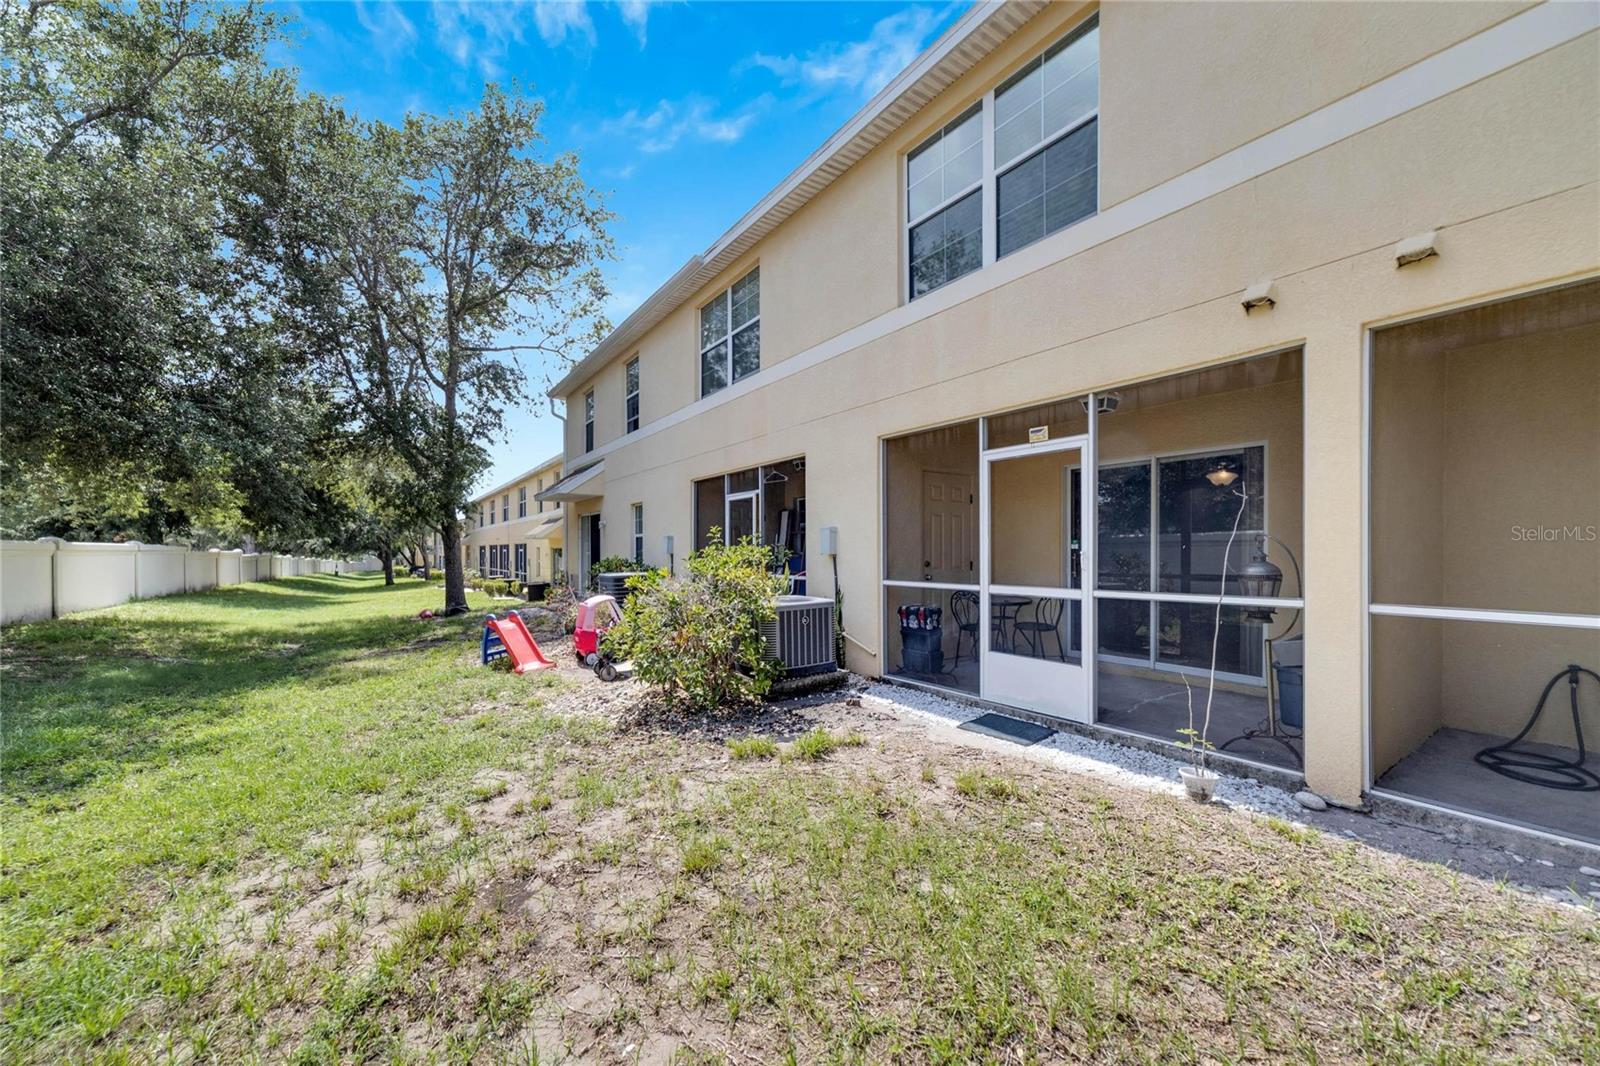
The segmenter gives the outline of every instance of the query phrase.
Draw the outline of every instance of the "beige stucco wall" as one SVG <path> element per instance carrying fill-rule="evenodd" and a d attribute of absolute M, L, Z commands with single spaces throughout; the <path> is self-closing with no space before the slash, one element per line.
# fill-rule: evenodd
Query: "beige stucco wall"
<path fill-rule="evenodd" d="M 583 455 L 583 394 L 592 387 L 596 396 L 595 440 L 597 448 L 623 435 L 624 366 L 630 358 L 640 358 L 642 425 L 698 400 L 698 309 L 756 265 L 762 268 L 762 365 L 767 368 L 901 303 L 905 237 L 901 162 L 905 154 L 1081 21 L 1097 12 L 1101 25 L 1101 103 L 1100 196 L 1102 210 L 1531 7 L 1529 3 L 1370 3 L 1276 4 L 1212 3 L 1057 3 L 1051 5 L 927 105 L 920 113 L 642 338 L 567 393 L 566 449 L 571 458 Z"/>
<path fill-rule="evenodd" d="M 1117 203 L 1478 32 L 1531 5 L 1527 3 L 1386 3 L 1382 2 L 1210 3 L 1139 2 L 1106 4 L 1102 12 L 1102 118 L 1106 133 L 1100 156 L 1102 207 Z"/>
<path fill-rule="evenodd" d="M 1364 776 L 1362 525 L 1363 345 L 1367 326 L 1600 269 L 1600 53 L 1593 33 L 1208 198 L 782 378 L 781 387 L 758 389 L 607 455 L 604 551 L 625 551 L 630 502 L 646 504 L 646 560 L 657 564 L 663 532 L 688 542 L 693 479 L 801 454 L 807 457 L 812 593 L 831 594 L 830 571 L 816 549 L 819 529 L 837 525 L 851 666 L 876 674 L 882 635 L 880 438 L 1266 351 L 1304 346 L 1304 372 L 1303 517 L 1274 511 L 1274 523 L 1302 519 L 1307 608 L 1307 777 L 1312 787 L 1349 803 L 1358 800 Z M 1283 65 L 1326 93 L 1341 93 L 1497 17 L 1489 9 L 1385 8 L 1379 64 L 1333 76 L 1348 57 L 1327 43 L 1343 17 L 1347 39 L 1367 42 L 1360 4 L 1320 13 L 1317 34 L 1276 40 Z M 1142 182 L 1125 174 L 1144 150 L 1156 153 L 1152 181 L 1249 133 L 1230 116 L 1212 141 L 1197 136 L 1169 149 L 1141 143 L 1142 133 L 1113 124 L 1113 97 L 1126 91 L 1105 74 L 1102 143 L 1108 181 L 1130 191 Z M 858 307 L 860 279 L 844 262 L 862 251 L 850 244 L 834 264 L 795 287 L 763 268 L 763 320 L 794 300 L 796 315 L 827 316 L 830 306 Z M 897 154 L 925 130 L 918 129 L 887 146 L 886 188 L 837 184 L 817 201 L 844 231 L 876 234 L 899 203 Z M 647 384 L 654 374 L 697 374 L 692 322 L 679 312 L 639 346 L 671 369 L 644 367 Z M 1180 102 L 1206 97 L 1205 115 L 1230 109 L 1193 67 L 1150 76 L 1147 88 Z M 1391 251 L 1396 240 L 1436 226 L 1441 257 L 1397 271 Z M 1251 100 L 1257 123 L 1278 122 L 1320 101 L 1298 84 L 1284 101 Z M 1104 56 L 1128 55 L 1136 43 L 1113 38 L 1154 15 L 1108 12 L 1102 35 Z M 1263 277 L 1277 278 L 1277 307 L 1246 315 L 1238 305 L 1239 290 Z M 1021 42 L 951 91 L 952 101 L 1023 58 Z M 1208 65 L 1235 70 L 1255 58 L 1218 37 Z M 599 417 L 620 416 L 620 396 L 597 404 Z M 1267 47 L 1247 34 L 1237 47 Z"/>

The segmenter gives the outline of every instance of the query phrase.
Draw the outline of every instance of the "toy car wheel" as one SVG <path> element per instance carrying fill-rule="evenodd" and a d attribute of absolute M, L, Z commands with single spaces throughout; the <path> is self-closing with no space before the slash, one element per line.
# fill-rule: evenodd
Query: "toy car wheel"
<path fill-rule="evenodd" d="M 613 662 L 609 661 L 604 661 L 595 666 L 595 673 L 598 678 L 605 682 L 614 682 L 619 676 L 617 668 Z"/>

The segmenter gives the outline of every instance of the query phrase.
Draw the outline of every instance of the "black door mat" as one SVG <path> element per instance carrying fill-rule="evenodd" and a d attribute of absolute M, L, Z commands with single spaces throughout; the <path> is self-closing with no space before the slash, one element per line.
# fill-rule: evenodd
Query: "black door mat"
<path fill-rule="evenodd" d="M 1025 745 L 1035 744 L 1054 735 L 1056 731 L 1043 726 L 991 712 L 962 724 L 958 728 L 981 733 Z"/>

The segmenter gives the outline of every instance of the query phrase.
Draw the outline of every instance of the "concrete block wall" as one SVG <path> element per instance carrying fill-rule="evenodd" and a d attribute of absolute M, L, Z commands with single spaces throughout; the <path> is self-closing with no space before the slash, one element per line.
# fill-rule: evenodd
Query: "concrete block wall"
<path fill-rule="evenodd" d="M 176 545 L 149 545 L 136 542 L 112 543 L 69 542 L 54 537 L 31 541 L 0 540 L 0 625 L 43 619 L 150 598 L 304 574 L 372 572 L 381 569 L 381 562 L 373 556 L 344 560 L 248 553 L 239 549 L 199 551 Z"/>
<path fill-rule="evenodd" d="M 150 598 L 180 593 L 186 590 L 185 577 L 185 558 L 188 551 L 181 546 L 157 545 L 138 545 L 135 556 L 136 574 L 136 598 Z"/>
<path fill-rule="evenodd" d="M 0 542 L 0 622 L 28 621 L 51 618 L 54 613 L 53 575 L 53 558 L 57 546 L 55 540 Z"/>

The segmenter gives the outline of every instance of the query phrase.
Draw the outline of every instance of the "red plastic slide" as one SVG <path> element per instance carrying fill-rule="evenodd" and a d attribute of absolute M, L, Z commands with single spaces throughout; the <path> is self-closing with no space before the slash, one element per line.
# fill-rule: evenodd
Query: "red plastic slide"
<path fill-rule="evenodd" d="M 511 610 L 503 619 L 488 619 L 487 624 L 500 639 L 514 666 L 514 672 L 520 675 L 546 669 L 553 669 L 558 665 L 544 655 L 519 614 Z"/>

